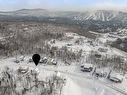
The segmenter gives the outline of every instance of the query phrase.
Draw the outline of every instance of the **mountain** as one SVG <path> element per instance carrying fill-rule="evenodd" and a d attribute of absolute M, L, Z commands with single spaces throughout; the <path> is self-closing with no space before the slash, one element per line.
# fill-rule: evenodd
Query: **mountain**
<path fill-rule="evenodd" d="M 64 11 L 51 11 L 43 9 L 21 9 L 21 10 L 6 12 L 0 12 L 0 21 L 33 21 L 44 22 L 48 22 L 58 24 L 71 25 L 75 25 L 81 27 L 81 30 L 86 31 L 106 32 L 116 31 L 117 29 L 122 28 L 127 28 L 127 13 L 125 12 L 120 11 L 106 10 L 100 10 L 90 11 L 92 10 L 82 12 Z"/>
<path fill-rule="evenodd" d="M 0 16 L 3 16 L 1 15 L 6 16 L 21 17 L 26 16 L 31 17 L 29 16 L 34 17 L 57 17 L 70 18 L 74 20 L 94 20 L 103 21 L 107 21 L 116 20 L 123 21 L 127 20 L 127 13 L 119 11 L 107 10 L 101 10 L 91 11 L 79 12 L 59 11 L 53 12 L 43 9 L 22 9 L 20 10 L 8 12 L 0 12 Z"/>
<path fill-rule="evenodd" d="M 41 16 L 48 16 L 48 11 L 43 9 L 22 9 L 20 10 L 8 12 L 0 12 L 0 15 L 6 15 L 9 16 L 7 15 L 12 16 L 38 16 L 36 17 Z"/>
<path fill-rule="evenodd" d="M 88 20 L 103 21 L 109 21 L 116 20 L 123 21 L 127 20 L 127 13 L 125 12 L 118 11 L 108 10 L 95 10 L 97 11 L 92 11 L 78 12 L 72 12 L 68 13 L 70 12 L 65 12 L 63 16 L 65 17 L 69 17 L 74 19 L 75 20 Z"/>
<path fill-rule="evenodd" d="M 77 19 L 78 19 L 82 18 L 84 20 L 94 20 L 105 21 L 109 21 L 115 18 L 119 15 L 119 12 L 118 11 L 106 10 L 97 10 L 95 11 L 89 11 L 85 13 L 87 14 L 83 16 L 81 15 L 82 16 L 77 16 L 76 20 Z"/>

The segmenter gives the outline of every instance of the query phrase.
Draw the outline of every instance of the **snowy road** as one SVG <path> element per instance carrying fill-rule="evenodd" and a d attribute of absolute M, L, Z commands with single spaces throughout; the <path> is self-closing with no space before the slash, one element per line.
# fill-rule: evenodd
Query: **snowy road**
<path fill-rule="evenodd" d="M 124 95 L 110 88 L 104 86 L 104 85 L 97 83 L 96 82 L 92 80 L 86 79 L 79 77 L 72 76 L 68 76 L 68 81 L 66 86 L 64 90 L 64 95 Z"/>
<path fill-rule="evenodd" d="M 39 69 L 40 75 L 40 79 L 41 77 L 43 78 L 45 77 L 49 74 L 50 75 L 55 71 L 57 70 L 58 71 L 62 74 L 61 75 L 66 77 L 67 81 L 66 85 L 63 90 L 64 94 L 62 95 L 127 95 L 127 93 L 117 88 L 113 87 L 109 84 L 107 84 L 99 80 L 92 78 L 90 75 L 84 74 L 73 72 L 75 69 L 72 65 L 70 69 L 70 67 L 62 66 L 61 67 L 47 66 L 40 65 L 36 67 Z M 35 65 L 33 64 L 26 64 L 26 62 L 24 62 L 20 64 L 16 64 L 12 62 L 11 63 L 12 59 L 8 59 L 6 60 L 1 60 L 0 63 L 3 65 L 1 65 L 1 69 L 6 66 L 12 67 L 14 69 L 18 68 L 20 66 L 27 66 L 33 68 L 35 68 Z M 1 63 L 6 63 L 4 64 Z M 13 64 L 15 65 L 12 65 Z"/>
<path fill-rule="evenodd" d="M 127 95 L 127 93 L 117 88 L 111 86 L 105 83 L 93 78 L 92 80 L 91 77 L 87 76 L 88 77 L 84 76 L 83 76 L 79 74 L 68 72 L 64 71 L 60 71 L 60 70 L 58 71 L 62 74 L 61 75 L 66 77 L 67 79 L 67 83 L 65 88 L 64 91 L 65 94 L 63 95 L 85 95 L 83 94 L 88 95 Z M 50 68 L 47 68 L 43 67 L 43 69 L 50 71 L 56 71 L 56 69 L 54 70 Z"/>

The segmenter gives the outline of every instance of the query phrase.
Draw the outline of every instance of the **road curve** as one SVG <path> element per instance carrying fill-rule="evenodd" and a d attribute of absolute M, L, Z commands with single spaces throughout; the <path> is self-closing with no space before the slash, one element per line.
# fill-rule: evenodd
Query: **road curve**
<path fill-rule="evenodd" d="M 94 80 L 96 81 L 96 83 L 101 84 L 105 87 L 111 89 L 109 90 L 113 90 L 119 93 L 118 95 L 127 95 L 127 92 L 124 91 L 116 87 L 110 85 L 105 82 L 104 82 L 100 80 L 96 80 L 98 79 Z M 93 81 L 93 79 L 91 77 L 87 77 L 80 75 L 82 74 L 73 73 L 64 71 L 56 70 L 63 74 L 67 75 L 68 77 L 68 75 L 71 76 L 71 79 L 75 77 L 78 78 L 83 79 L 87 80 L 85 79 Z M 50 68 L 50 69 L 43 67 L 42 68 L 49 71 L 57 71 L 55 70 Z"/>

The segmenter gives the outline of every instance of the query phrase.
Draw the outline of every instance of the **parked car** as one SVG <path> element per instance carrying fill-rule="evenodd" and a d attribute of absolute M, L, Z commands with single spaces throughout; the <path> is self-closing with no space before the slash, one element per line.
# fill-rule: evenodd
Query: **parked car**
<path fill-rule="evenodd" d="M 104 72 L 103 70 L 96 69 L 95 74 L 95 76 L 100 77 L 106 77 L 107 73 L 108 72 Z"/>
<path fill-rule="evenodd" d="M 45 57 L 41 58 L 42 59 L 38 62 L 41 63 L 46 64 L 48 60 L 47 57 Z"/>
<path fill-rule="evenodd" d="M 95 54 L 95 57 L 99 59 L 100 58 L 102 57 L 101 54 Z"/>
<path fill-rule="evenodd" d="M 107 52 L 109 50 L 105 48 L 99 48 L 98 51 L 103 52 Z"/>
<path fill-rule="evenodd" d="M 31 58 L 30 57 L 29 62 L 33 62 L 33 59 Z"/>
<path fill-rule="evenodd" d="M 68 43 L 67 46 L 71 46 L 73 45 Z"/>
<path fill-rule="evenodd" d="M 20 59 L 20 61 L 24 61 L 25 56 L 21 56 Z"/>
<path fill-rule="evenodd" d="M 117 83 L 122 83 L 123 79 L 123 76 L 117 73 L 113 73 L 115 74 L 111 73 L 108 78 L 110 81 Z"/>
<path fill-rule="evenodd" d="M 56 61 L 54 59 L 50 58 L 48 58 L 47 63 L 49 65 L 57 65 Z"/>
<path fill-rule="evenodd" d="M 23 74 L 27 73 L 29 70 L 29 68 L 27 67 L 19 67 L 18 69 L 18 73 Z"/>
<path fill-rule="evenodd" d="M 16 59 L 14 62 L 16 63 L 20 63 L 20 61 Z"/>
<path fill-rule="evenodd" d="M 53 58 L 51 61 L 52 65 L 57 65 L 57 63 Z"/>
<path fill-rule="evenodd" d="M 86 72 L 91 72 L 93 69 L 93 65 L 91 64 L 85 64 L 81 65 L 81 71 Z"/>

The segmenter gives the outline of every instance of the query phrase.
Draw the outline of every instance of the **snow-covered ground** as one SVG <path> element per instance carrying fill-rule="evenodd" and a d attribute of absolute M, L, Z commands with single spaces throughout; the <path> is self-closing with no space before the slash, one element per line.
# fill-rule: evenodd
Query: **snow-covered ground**
<path fill-rule="evenodd" d="M 48 65 L 44 65 L 40 64 L 36 67 L 34 63 L 33 62 L 29 63 L 28 61 L 31 56 L 29 55 L 30 56 L 25 56 L 25 59 L 19 63 L 14 63 L 15 59 L 14 57 L 10 58 L 4 58 L 0 59 L 0 71 L 1 71 L 7 66 L 14 69 L 15 70 L 21 66 L 27 67 L 37 70 L 39 73 L 39 79 L 43 80 L 48 76 L 50 76 L 57 73 L 55 72 L 58 71 L 59 73 L 58 75 L 67 79 L 67 82 L 65 86 L 64 87 L 62 95 L 86 95 L 84 94 L 93 95 L 127 95 L 127 75 L 124 76 L 123 81 L 122 83 L 114 83 L 104 78 L 100 78 L 96 79 L 91 73 L 81 72 L 80 69 L 80 65 L 76 64 L 70 65 L 71 66 L 60 65 L 56 66 Z M 79 36 L 78 34 L 74 33 L 66 33 L 65 38 L 64 38 L 61 40 L 55 40 L 55 43 L 51 43 L 53 42 L 51 41 L 46 42 L 52 46 L 52 47 L 54 46 L 60 48 L 64 47 L 65 46 L 69 49 L 74 52 L 81 50 L 83 50 L 83 54 L 86 55 L 92 51 L 94 51 L 98 52 L 102 55 L 106 55 L 106 53 L 109 57 L 113 55 L 117 55 L 122 56 L 126 58 L 127 57 L 127 53 L 122 51 L 115 48 L 109 47 L 111 46 L 106 46 L 105 43 L 108 38 L 107 34 L 106 34 L 98 39 L 99 40 L 92 40 L 83 36 Z M 104 52 L 100 52 L 99 49 L 102 48 L 107 51 Z M 113 40 L 117 38 L 108 37 L 110 38 L 112 38 L 108 40 Z M 57 62 L 62 63 L 60 60 Z M 106 70 L 104 70 L 108 72 L 110 71 Z"/>
<path fill-rule="evenodd" d="M 36 69 L 38 70 L 39 74 L 39 79 L 45 79 L 45 77 L 50 76 L 56 73 L 55 71 L 59 71 L 59 76 L 63 77 L 67 79 L 67 82 L 65 86 L 64 87 L 62 95 L 82 95 L 86 94 L 91 95 L 126 95 L 127 93 L 127 88 L 126 84 L 127 80 L 124 80 L 123 83 L 119 84 L 110 82 L 107 80 L 101 79 L 97 79 L 90 75 L 92 74 L 89 73 L 81 72 L 79 67 L 78 65 L 72 66 L 54 66 L 50 65 L 45 66 L 40 64 L 36 67 L 34 63 L 28 63 L 28 58 L 31 56 L 27 56 L 24 61 L 20 62 L 19 64 L 15 63 L 14 62 L 15 58 L 13 58 L 1 59 L 0 62 L 1 70 L 5 67 L 7 66 L 16 70 L 18 67 L 22 66 L 31 68 Z"/>
<path fill-rule="evenodd" d="M 82 95 L 86 94 L 91 95 L 122 95 L 122 94 L 114 90 L 104 86 L 104 85 L 97 83 L 96 80 L 85 79 L 80 77 L 70 76 L 69 75 L 67 81 L 68 79 L 68 81 L 65 88 L 64 87 L 64 91 L 65 95 L 73 95 L 71 94 L 76 95 Z"/>
<path fill-rule="evenodd" d="M 62 40 L 53 40 L 56 42 L 52 43 L 52 40 L 47 42 L 50 46 L 51 44 L 51 47 L 56 47 L 61 48 L 65 46 L 70 50 L 74 52 L 76 52 L 82 50 L 83 50 L 84 55 L 89 54 L 90 54 L 91 51 L 93 51 L 97 52 L 102 55 L 112 56 L 115 55 L 121 56 L 126 58 L 127 57 L 127 53 L 124 52 L 123 54 L 123 51 L 119 50 L 108 45 L 106 43 L 107 40 L 112 40 L 110 41 L 116 40 L 116 38 L 108 37 L 107 38 L 107 34 L 105 34 L 100 37 L 95 40 L 90 39 L 83 36 L 81 36 L 75 33 L 66 33 L 65 38 Z M 99 49 L 103 49 L 105 51 L 101 52 L 103 51 L 99 51 Z"/>
<path fill-rule="evenodd" d="M 118 38 L 126 38 L 127 36 L 127 29 L 117 29 L 117 31 L 116 32 L 112 32 L 103 34 L 100 34 L 102 35 L 98 38 L 100 42 L 101 41 L 103 43 L 108 42 L 106 41 L 111 41 L 111 42 L 116 40 Z M 95 33 L 96 33 L 96 32 L 95 31 Z"/>

